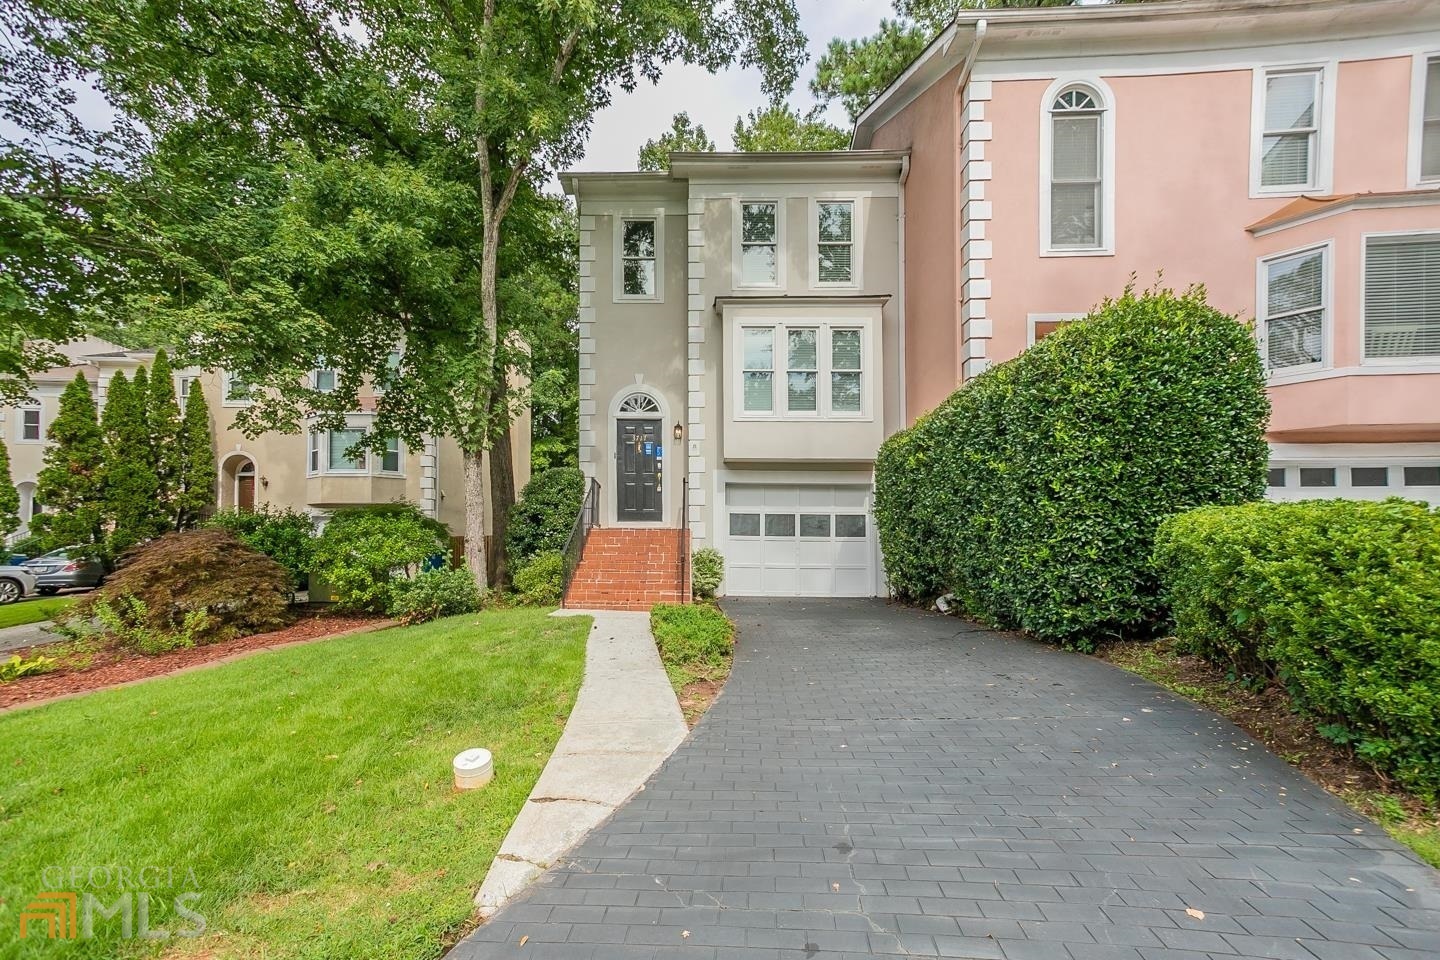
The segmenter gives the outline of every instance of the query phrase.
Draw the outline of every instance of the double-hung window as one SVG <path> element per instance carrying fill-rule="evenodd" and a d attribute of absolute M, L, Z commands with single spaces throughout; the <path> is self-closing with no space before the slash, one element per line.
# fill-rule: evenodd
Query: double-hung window
<path fill-rule="evenodd" d="M 742 335 L 743 364 L 742 379 L 743 411 L 747 414 L 768 414 L 774 412 L 774 351 L 775 331 L 774 327 L 744 327 Z"/>
<path fill-rule="evenodd" d="M 1268 70 L 1264 75 L 1258 140 L 1259 154 L 1258 188 L 1263 192 L 1294 192 L 1319 188 L 1320 143 L 1323 85 L 1323 71 L 1318 68 Z"/>
<path fill-rule="evenodd" d="M 307 472 L 312 475 L 316 475 L 321 472 L 322 462 L 322 447 L 325 441 L 325 432 L 312 430 L 308 436 L 308 451 Z"/>
<path fill-rule="evenodd" d="M 742 326 L 740 398 L 740 415 L 750 417 L 773 415 L 801 418 L 824 417 L 853 418 L 864 414 L 864 332 L 861 327 L 821 324 Z M 783 364 L 777 368 L 777 351 Z M 784 387 L 776 391 L 777 379 Z"/>
<path fill-rule="evenodd" d="M 350 457 L 347 452 L 362 440 L 365 431 L 355 428 L 347 428 L 328 432 L 328 455 L 327 470 L 331 472 L 364 472 L 367 467 L 367 452 L 361 449 L 355 457 Z"/>
<path fill-rule="evenodd" d="M 777 202 L 742 202 L 741 206 L 740 225 L 740 286 L 776 286 L 779 282 L 779 208 Z"/>
<path fill-rule="evenodd" d="M 855 201 L 819 201 L 816 205 L 816 231 L 817 241 L 816 264 L 816 280 L 819 285 L 846 286 L 856 285 L 856 266 L 854 253 Z"/>
<path fill-rule="evenodd" d="M 401 464 L 400 443 L 398 438 L 391 437 L 386 440 L 384 449 L 381 455 L 381 461 L 380 468 L 382 472 L 391 473 L 400 473 Z"/>
<path fill-rule="evenodd" d="M 179 378 L 179 386 L 177 399 L 179 408 L 182 413 L 185 411 L 192 387 L 198 389 L 199 378 L 194 376 L 183 376 Z"/>
<path fill-rule="evenodd" d="M 657 220 L 652 218 L 624 218 L 621 223 L 622 283 L 622 296 L 626 298 L 652 299 L 657 297 Z"/>
<path fill-rule="evenodd" d="M 1364 356 L 1366 360 L 1440 359 L 1440 233 L 1370 236 L 1365 239 L 1364 288 Z"/>
<path fill-rule="evenodd" d="M 336 371 L 332 368 L 321 367 L 313 370 L 313 388 L 319 392 L 333 392 L 336 385 Z"/>
<path fill-rule="evenodd" d="M 1326 360 L 1325 339 L 1328 305 L 1327 248 L 1321 247 L 1262 261 L 1264 342 L 1268 368 L 1274 373 L 1289 373 L 1320 366 Z"/>
<path fill-rule="evenodd" d="M 42 439 L 41 418 L 41 409 L 37 407 L 21 409 L 21 432 L 20 439 L 28 441 L 38 441 Z"/>
<path fill-rule="evenodd" d="M 252 398 L 252 388 L 250 384 L 237 374 L 226 372 L 224 379 L 225 386 L 224 401 L 228 404 L 232 405 L 248 403 Z"/>
<path fill-rule="evenodd" d="M 1050 106 L 1050 170 L 1049 250 L 1098 250 L 1105 246 L 1104 201 L 1105 138 L 1103 105 L 1093 91 L 1083 85 L 1062 89 Z"/>
<path fill-rule="evenodd" d="M 1421 182 L 1430 183 L 1440 181 L 1440 54 L 1424 59 L 1420 80 L 1422 88 L 1418 93 L 1420 100 L 1420 128 L 1418 132 L 1419 169 L 1418 178 Z"/>

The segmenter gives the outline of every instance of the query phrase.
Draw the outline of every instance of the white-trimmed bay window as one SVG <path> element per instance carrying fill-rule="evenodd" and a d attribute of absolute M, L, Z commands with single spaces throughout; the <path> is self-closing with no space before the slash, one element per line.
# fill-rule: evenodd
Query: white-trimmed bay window
<path fill-rule="evenodd" d="M 780 204 L 773 201 L 744 201 L 740 203 L 739 226 L 739 285 L 749 287 L 772 287 L 780 285 Z"/>
<path fill-rule="evenodd" d="M 741 330 L 741 377 L 738 387 L 741 400 L 737 413 L 743 418 L 778 416 L 785 418 L 855 418 L 866 414 L 865 330 L 861 327 L 819 322 L 742 326 Z M 776 367 L 776 349 L 782 350 L 783 367 Z M 777 372 L 784 372 L 781 390 L 776 390 Z"/>
<path fill-rule="evenodd" d="M 359 450 L 357 456 L 351 457 L 346 453 L 364 437 L 364 430 L 359 428 L 348 428 L 328 432 L 326 472 L 364 472 L 367 467 L 368 454 L 366 450 Z"/>
<path fill-rule="evenodd" d="M 380 471 L 384 473 L 401 473 L 401 463 L 400 440 L 395 437 L 389 437 L 380 456 Z"/>
<path fill-rule="evenodd" d="M 1274 374 L 1294 373 L 1321 367 L 1328 360 L 1326 342 L 1329 325 L 1329 246 L 1283 254 L 1260 261 L 1260 311 L 1262 323 L 1263 348 L 1268 368 Z"/>
<path fill-rule="evenodd" d="M 820 200 L 815 203 L 816 252 L 815 257 L 815 286 L 855 286 L 859 284 L 855 243 L 855 202 L 851 200 Z"/>
<path fill-rule="evenodd" d="M 1322 125 L 1325 115 L 1325 69 L 1318 67 L 1264 69 L 1257 79 L 1257 100 L 1253 134 L 1255 155 L 1252 172 L 1252 192 L 1288 194 L 1321 189 L 1325 178 L 1322 174 Z"/>
<path fill-rule="evenodd" d="M 1364 241 L 1364 359 L 1368 361 L 1440 360 L 1440 233 L 1367 236 Z"/>

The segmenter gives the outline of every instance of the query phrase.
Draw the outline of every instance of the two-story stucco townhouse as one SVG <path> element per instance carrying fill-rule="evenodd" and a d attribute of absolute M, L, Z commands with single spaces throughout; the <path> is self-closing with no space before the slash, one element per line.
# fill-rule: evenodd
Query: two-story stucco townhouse
<path fill-rule="evenodd" d="M 368 427 L 374 410 L 374 394 L 362 393 L 360 409 L 347 416 L 347 429 L 328 431 L 308 427 L 293 435 L 270 432 L 249 439 L 236 426 L 237 415 L 250 403 L 249 388 L 225 371 L 181 368 L 174 371 L 177 396 L 182 404 L 192 388 L 201 390 L 210 413 L 217 474 L 216 505 L 222 509 L 252 509 L 263 506 L 308 512 L 320 520 L 339 507 L 406 500 L 447 525 L 455 537 L 463 535 L 465 506 L 463 460 L 454 439 L 430 436 L 415 450 L 396 438 L 382 454 L 367 453 L 356 459 L 345 455 Z M 87 338 L 58 346 L 68 365 L 39 373 L 29 403 L 0 410 L 0 428 L 10 458 L 12 479 L 20 495 L 22 525 L 16 536 L 26 536 L 33 514 L 44 507 L 35 498 L 37 475 L 43 466 L 49 427 L 58 413 L 60 394 L 79 372 L 88 378 L 98 405 L 103 406 L 111 378 L 121 370 L 131 377 L 139 366 L 151 367 L 153 351 L 133 350 L 96 338 Z M 512 454 L 517 491 L 530 475 L 530 424 L 527 412 L 512 429 Z M 310 372 L 312 387 L 323 390 L 334 383 L 334 371 L 322 369 Z"/>
<path fill-rule="evenodd" d="M 858 118 L 854 146 L 910 152 L 904 237 L 904 406 L 911 418 L 931 408 L 966 380 L 1120 291 L 1133 275 L 1141 285 L 1204 283 L 1215 306 L 1254 321 L 1270 377 L 1273 498 L 1402 496 L 1440 503 L 1440 4 L 1430 0 L 1189 0 L 1128 5 L 966 11 Z"/>
<path fill-rule="evenodd" d="M 666 173 L 570 173 L 561 179 L 578 204 L 580 235 L 580 462 L 598 488 L 599 522 L 569 599 L 578 605 L 637 605 L 678 595 L 676 564 L 687 527 L 695 547 L 716 546 L 726 557 L 725 589 L 730 594 L 872 596 L 885 591 L 870 509 L 874 458 L 884 438 L 901 426 L 902 308 L 899 269 L 903 153 L 859 151 L 815 154 L 674 154 Z M 650 558 L 625 571 L 624 557 Z"/>

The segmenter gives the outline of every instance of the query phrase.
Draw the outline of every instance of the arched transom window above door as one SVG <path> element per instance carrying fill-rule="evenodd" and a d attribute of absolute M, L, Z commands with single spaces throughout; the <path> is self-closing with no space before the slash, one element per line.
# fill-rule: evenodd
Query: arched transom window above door
<path fill-rule="evenodd" d="M 618 413 L 629 415 L 649 415 L 660 416 L 661 410 L 658 401 L 652 396 L 642 393 L 635 393 L 627 396 L 620 402 Z"/>

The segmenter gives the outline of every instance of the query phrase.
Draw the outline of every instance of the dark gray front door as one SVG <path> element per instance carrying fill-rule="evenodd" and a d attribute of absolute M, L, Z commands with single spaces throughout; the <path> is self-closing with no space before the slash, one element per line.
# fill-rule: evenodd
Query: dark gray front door
<path fill-rule="evenodd" d="M 652 419 L 619 419 L 617 425 L 618 519 L 622 521 L 657 521 L 661 519 L 661 479 L 660 456 L 661 452 L 660 421 Z"/>

